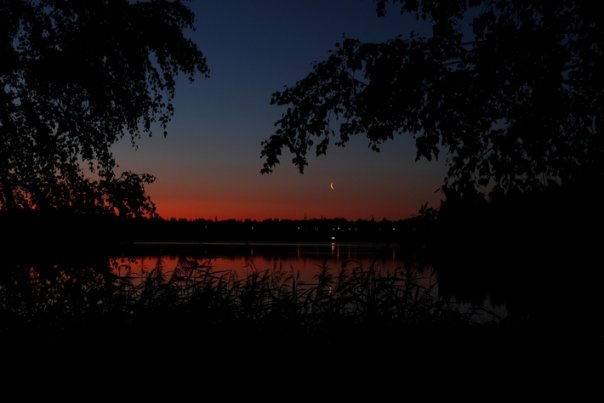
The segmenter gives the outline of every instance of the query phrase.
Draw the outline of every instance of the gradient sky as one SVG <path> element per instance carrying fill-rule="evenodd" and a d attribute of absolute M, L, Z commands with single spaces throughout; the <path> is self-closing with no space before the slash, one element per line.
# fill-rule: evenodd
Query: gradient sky
<path fill-rule="evenodd" d="M 347 37 L 371 41 L 384 40 L 418 28 L 415 21 L 394 13 L 384 18 L 376 17 L 374 0 L 206 0 L 190 2 L 197 16 L 196 31 L 190 34 L 207 58 L 211 70 L 209 79 L 198 78 L 192 85 L 185 79 L 179 81 L 175 102 L 176 112 L 165 139 L 159 131 L 154 137 L 141 139 L 137 150 L 130 148 L 128 140 L 116 145 L 115 150 L 120 169 L 152 173 L 158 180 L 147 188 L 163 218 L 243 219 L 344 217 L 350 219 L 398 219 L 413 216 L 424 202 L 436 205 L 441 196 L 434 192 L 440 185 L 445 174 L 444 162 L 414 162 L 415 152 L 413 140 L 405 134 L 385 145 L 379 154 L 369 150 L 365 138 L 355 138 L 344 148 L 331 148 L 326 156 L 309 158 L 309 165 L 302 176 L 290 162 L 292 158 L 286 153 L 273 174 L 261 175 L 260 143 L 274 132 L 274 123 L 281 115 L 282 109 L 270 105 L 271 94 L 301 79 L 311 70 L 313 62 L 325 59 L 335 43 Z M 335 192 L 328 186 L 333 180 Z"/>

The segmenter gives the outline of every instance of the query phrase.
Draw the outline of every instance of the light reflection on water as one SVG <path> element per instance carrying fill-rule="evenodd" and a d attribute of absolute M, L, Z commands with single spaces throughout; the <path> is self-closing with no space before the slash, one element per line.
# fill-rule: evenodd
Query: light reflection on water
<path fill-rule="evenodd" d="M 165 276 L 170 276 L 176 268 L 192 264 L 221 272 L 232 272 L 242 279 L 252 271 L 279 270 L 294 274 L 302 281 L 310 284 L 316 281 L 315 277 L 322 267 L 327 267 L 335 276 L 342 268 L 351 269 L 360 267 L 366 269 L 371 267 L 380 272 L 387 273 L 410 270 L 399 256 L 397 247 L 386 245 L 324 243 L 326 244 L 288 244 L 260 243 L 248 244 L 226 243 L 215 243 L 211 244 L 200 244 L 198 248 L 177 252 L 173 250 L 162 250 L 158 253 L 135 254 L 125 257 L 114 258 L 112 262 L 118 275 L 123 275 L 127 272 L 130 277 L 142 277 L 154 270 L 159 269 Z M 432 286 L 436 284 L 436 276 L 429 267 L 423 269 L 419 277 L 425 286 Z"/>

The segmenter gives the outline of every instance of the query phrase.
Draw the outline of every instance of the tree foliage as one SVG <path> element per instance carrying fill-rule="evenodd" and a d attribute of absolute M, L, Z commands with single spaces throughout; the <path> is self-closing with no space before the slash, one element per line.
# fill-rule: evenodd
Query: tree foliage
<path fill-rule="evenodd" d="M 279 163 L 283 148 L 293 154 L 293 163 L 302 171 L 307 164 L 307 153 L 325 154 L 331 142 L 343 147 L 354 135 L 366 135 L 371 149 L 378 150 L 382 144 L 400 134 L 411 134 L 415 139 L 418 158 L 432 159 L 446 153 L 449 169 L 443 190 L 461 196 L 492 191 L 500 193 L 537 190 L 552 184 L 565 184 L 589 174 L 602 178 L 604 150 L 604 31 L 600 28 L 604 17 L 604 5 L 600 2 L 577 0 L 524 1 L 520 0 L 377 0 L 377 10 L 379 15 L 394 8 L 413 15 L 430 27 L 426 34 L 411 33 L 382 43 L 365 43 L 351 38 L 338 44 L 327 59 L 315 65 L 312 72 L 294 85 L 273 94 L 272 104 L 288 107 L 276 125 L 276 132 L 263 142 L 264 173 L 269 172 Z"/>
<path fill-rule="evenodd" d="M 117 213 L 122 216 L 154 214 L 154 207 L 143 188 L 154 179 L 151 175 L 128 172 L 118 175 L 111 146 L 127 135 L 135 145 L 137 139 L 159 127 L 166 134 L 166 126 L 174 112 L 172 102 L 177 74 L 184 73 L 192 80 L 197 73 L 207 75 L 208 70 L 204 56 L 193 42 L 185 36 L 185 30 L 193 28 L 194 16 L 191 10 L 179 1 L 155 0 L 151 1 L 103 0 L 0 0 L 0 171 L 0 210 L 27 209 Z"/>

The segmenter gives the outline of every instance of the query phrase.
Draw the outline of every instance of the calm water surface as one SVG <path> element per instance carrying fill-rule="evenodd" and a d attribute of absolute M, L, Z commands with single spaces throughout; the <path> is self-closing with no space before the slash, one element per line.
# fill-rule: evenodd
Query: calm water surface
<path fill-rule="evenodd" d="M 372 267 L 385 272 L 408 269 L 402 260 L 399 245 L 359 243 L 169 243 L 139 243 L 134 245 L 134 250 L 127 256 L 121 256 L 111 260 L 119 275 L 128 270 L 130 275 L 143 275 L 158 268 L 168 275 L 177 267 L 192 263 L 209 267 L 221 271 L 233 271 L 239 276 L 244 276 L 254 270 L 281 270 L 294 273 L 305 282 L 312 283 L 320 268 L 327 267 L 335 274 L 342 268 Z M 429 268 L 422 271 L 422 276 L 429 284 L 436 283 L 436 277 Z"/>
<path fill-rule="evenodd" d="M 135 286 L 159 272 L 166 282 L 177 269 L 186 269 L 177 273 L 177 279 L 190 268 L 197 269 L 194 273 L 202 273 L 206 268 L 219 275 L 233 275 L 242 280 L 252 272 L 279 271 L 287 277 L 294 276 L 298 285 L 312 285 L 317 283 L 317 276 L 324 267 L 336 278 L 342 269 L 349 271 L 360 268 L 364 271 L 371 268 L 382 274 L 397 274 L 397 278 L 410 279 L 433 297 L 440 298 L 459 304 L 474 303 L 492 308 L 491 299 L 499 307 L 504 307 L 508 296 L 492 286 L 501 282 L 483 281 L 485 271 L 477 273 L 454 270 L 442 272 L 429 266 L 421 267 L 408 261 L 408 255 L 401 246 L 393 244 L 340 243 L 139 243 L 127 247 L 114 256 L 78 254 L 81 260 L 52 256 L 39 260 L 30 260 L 21 258 L 9 259 L 0 264 L 0 297 L 18 313 L 46 314 L 63 305 L 84 310 L 89 309 L 90 299 L 102 301 L 106 292 L 114 286 L 114 274 Z"/>
<path fill-rule="evenodd" d="M 387 273 L 402 272 L 410 274 L 416 284 L 430 289 L 430 293 L 435 297 L 442 296 L 438 274 L 429 266 L 418 268 L 403 261 L 403 251 L 399 245 L 391 244 L 347 243 L 189 243 L 135 243 L 133 250 L 126 256 L 112 258 L 112 265 L 119 276 L 127 276 L 135 282 L 155 270 L 160 270 L 168 279 L 176 268 L 191 267 L 206 267 L 218 272 L 226 272 L 235 273 L 240 279 L 255 271 L 271 271 L 278 270 L 297 276 L 301 283 L 315 284 L 317 274 L 322 267 L 327 267 L 334 276 L 342 269 L 366 268 L 374 267 L 378 272 Z M 486 292 L 479 295 L 472 301 L 501 316 L 505 316 L 506 310 L 504 304 L 492 304 L 490 295 Z M 462 309 L 469 302 L 467 298 L 458 299 L 453 295 L 446 295 L 447 299 L 459 304 Z"/>

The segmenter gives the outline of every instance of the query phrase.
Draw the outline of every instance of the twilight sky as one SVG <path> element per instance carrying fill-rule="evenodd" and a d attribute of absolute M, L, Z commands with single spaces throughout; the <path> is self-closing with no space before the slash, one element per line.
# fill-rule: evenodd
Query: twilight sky
<path fill-rule="evenodd" d="M 374 0 L 195 0 L 190 3 L 196 14 L 196 31 L 190 35 L 206 56 L 211 70 L 209 79 L 198 78 L 192 85 L 184 78 L 178 85 L 175 102 L 176 112 L 165 139 L 159 132 L 153 137 L 141 139 L 137 150 L 131 148 L 127 139 L 114 147 L 120 169 L 152 173 L 158 179 L 148 189 L 162 217 L 223 219 L 308 218 L 327 217 L 398 219 L 413 216 L 424 201 L 436 205 L 441 196 L 435 192 L 445 174 L 444 162 L 414 162 L 415 152 L 413 140 L 406 134 L 385 145 L 379 154 L 369 150 L 365 138 L 355 138 L 344 148 L 331 148 L 325 157 L 309 157 L 309 165 L 302 176 L 291 163 L 291 157 L 286 153 L 273 174 L 261 175 L 260 143 L 274 132 L 274 123 L 281 115 L 281 108 L 270 105 L 271 94 L 301 79 L 311 70 L 313 62 L 323 60 L 338 41 L 345 37 L 357 38 L 368 41 L 381 41 L 412 30 L 420 30 L 413 19 L 402 17 L 395 12 L 384 18 L 376 17 Z M 333 180 L 335 191 L 328 187 Z"/>

